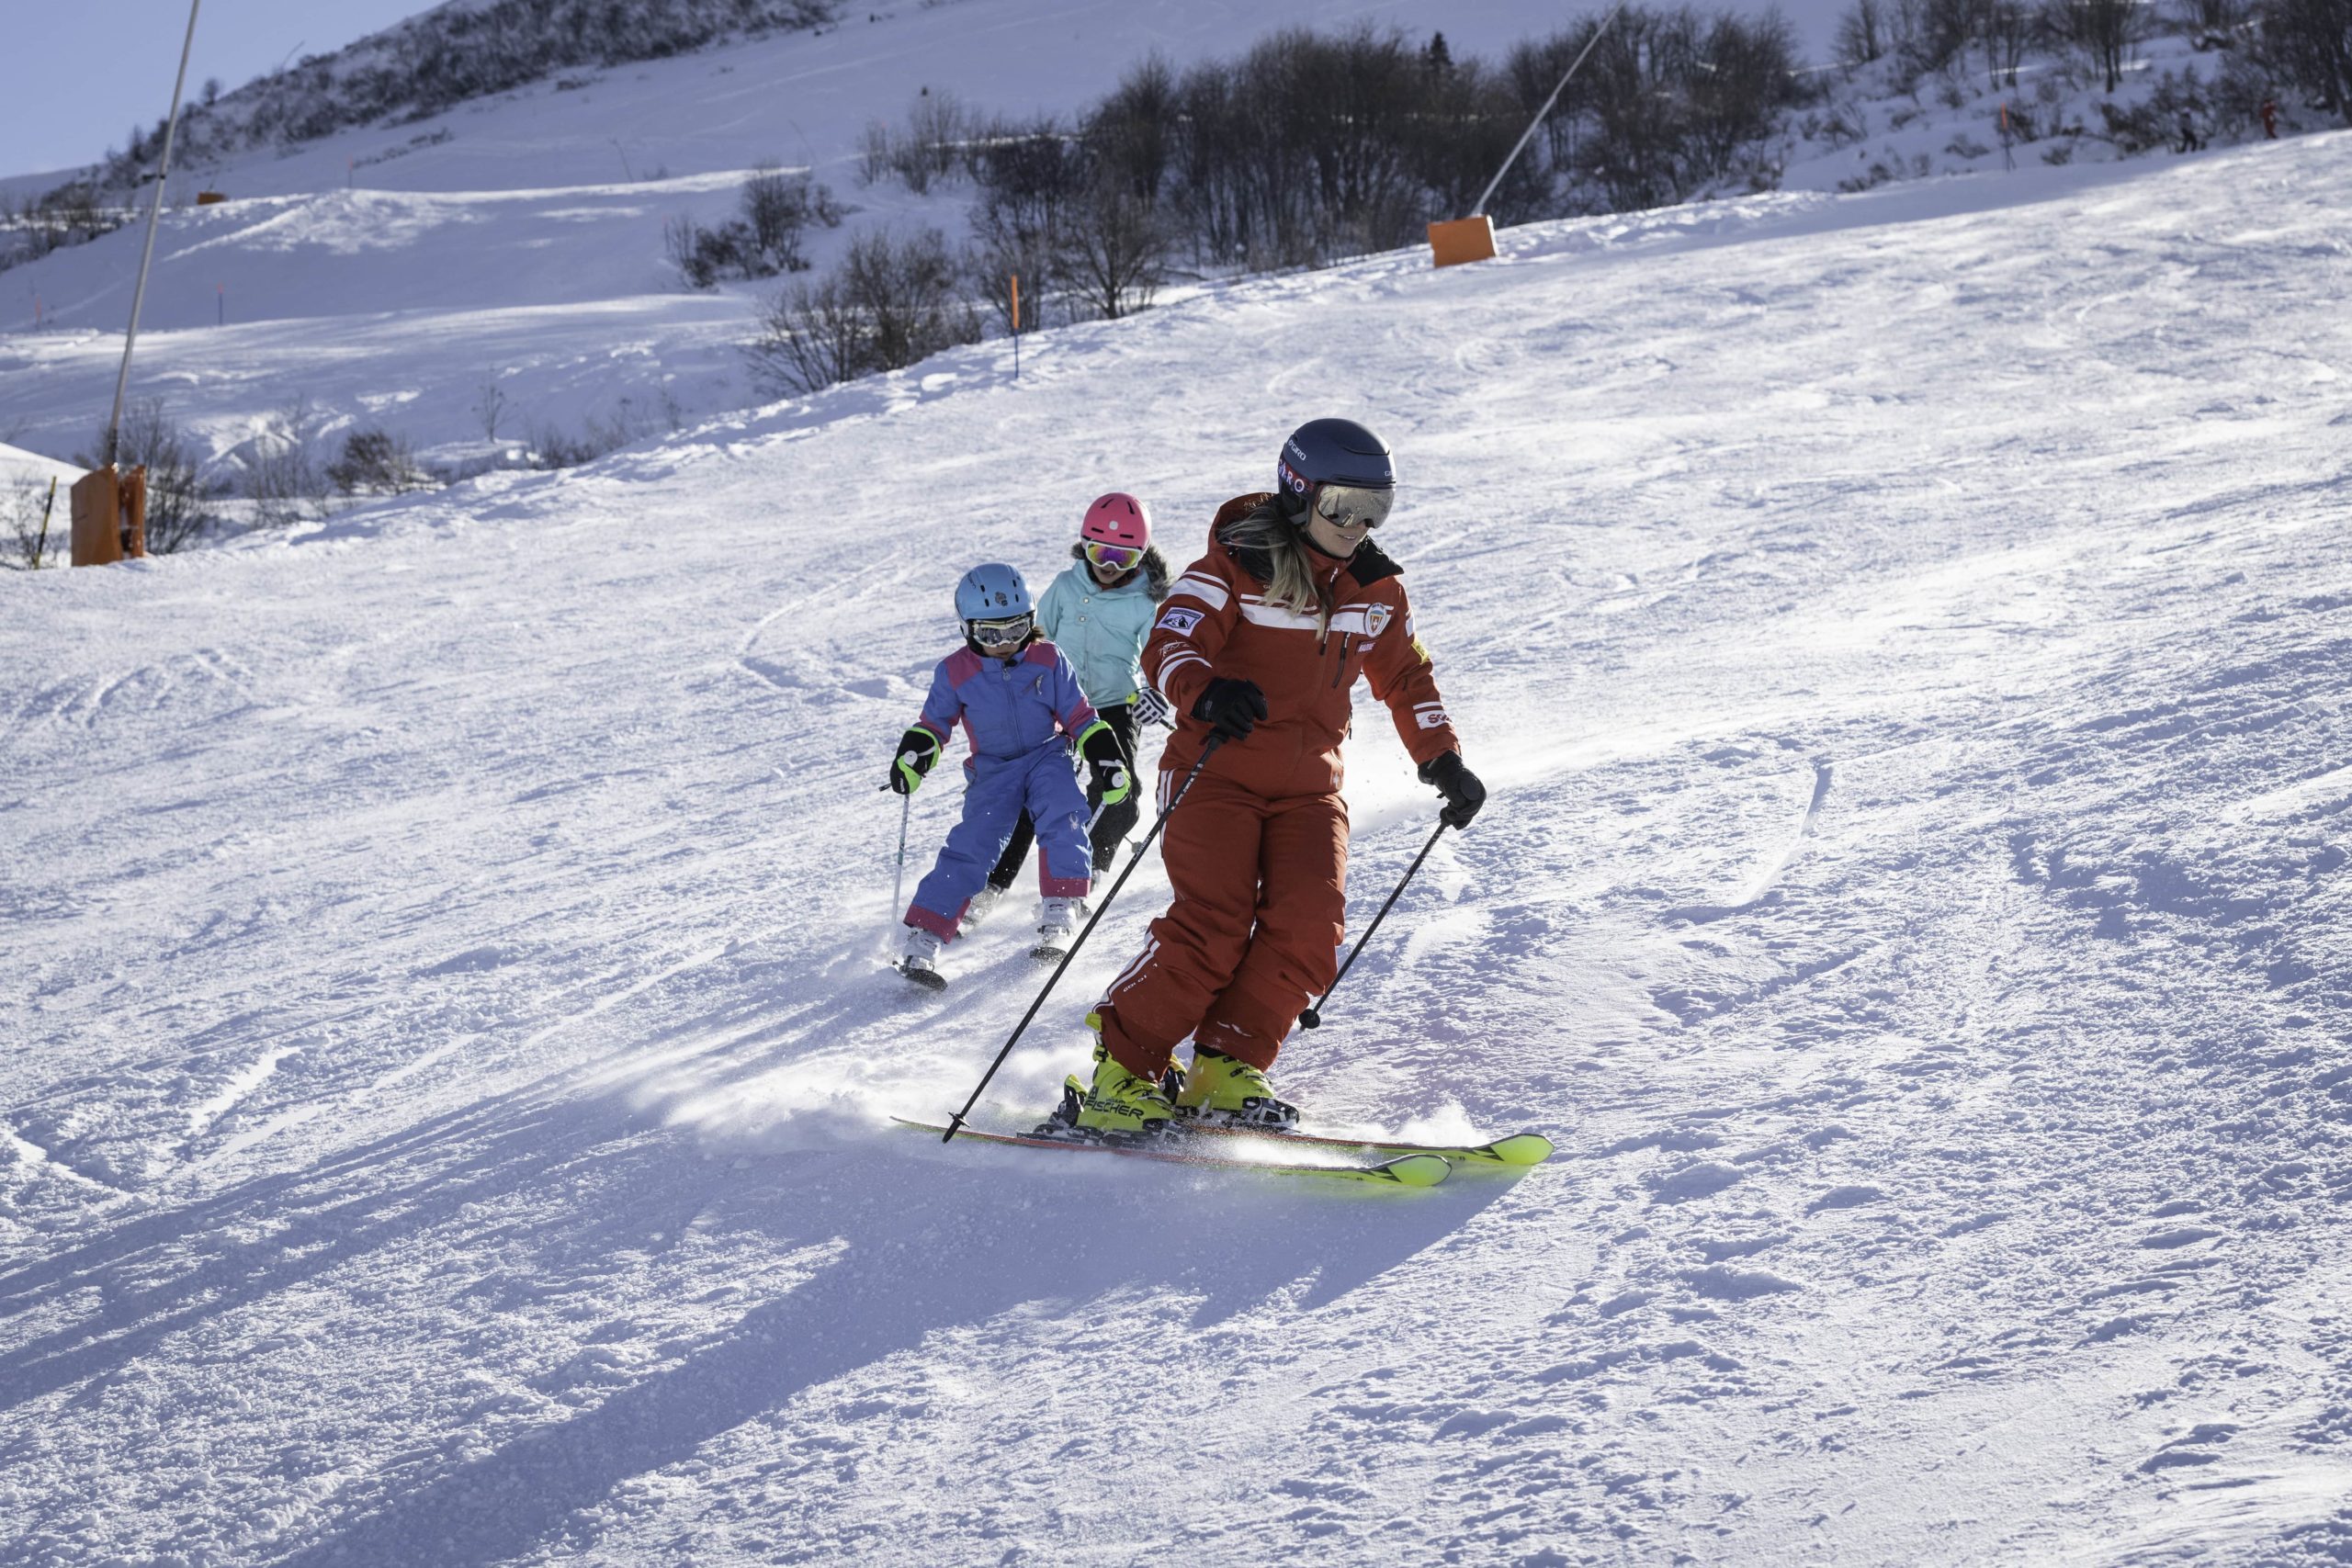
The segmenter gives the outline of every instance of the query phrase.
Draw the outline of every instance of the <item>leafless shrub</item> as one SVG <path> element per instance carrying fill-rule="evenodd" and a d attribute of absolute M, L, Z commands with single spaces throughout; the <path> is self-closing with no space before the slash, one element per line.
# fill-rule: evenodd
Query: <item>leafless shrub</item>
<path fill-rule="evenodd" d="M 2169 0 L 2172 23 L 2180 32 L 2208 42 L 2226 41 L 2245 29 L 2256 13 L 2255 0 Z"/>
<path fill-rule="evenodd" d="M 530 468 L 547 469 L 581 466 L 666 429 L 673 433 L 683 427 L 685 415 L 673 396 L 665 388 L 650 406 L 629 395 L 621 396 L 609 414 L 590 413 L 583 417 L 579 434 L 573 435 L 551 422 L 530 421 L 526 427 L 524 462 Z"/>
<path fill-rule="evenodd" d="M 254 519 L 258 527 L 281 527 L 323 513 L 333 491 L 319 456 L 326 419 L 306 396 L 299 396 L 267 417 L 263 431 L 254 439 L 244 475 L 244 497 L 254 503 Z"/>
<path fill-rule="evenodd" d="M 130 401 L 117 433 L 115 461 L 123 471 L 142 466 L 146 470 L 145 546 L 151 554 L 169 554 L 198 541 L 219 524 L 192 446 L 182 427 L 169 416 L 160 398 Z M 85 468 L 102 466 L 107 433 L 102 426 L 96 434 L 90 452 L 76 455 L 74 461 Z"/>
<path fill-rule="evenodd" d="M 814 284 L 797 284 L 777 293 L 763 308 L 757 333 L 745 351 L 754 380 L 770 391 L 811 391 L 862 375 L 866 367 L 863 316 L 842 275 L 836 274 Z"/>
<path fill-rule="evenodd" d="M 1994 85 L 2018 86 L 2018 71 L 2027 51 L 2036 36 L 2035 17 L 2022 0 L 1987 0 L 1983 20 L 1982 38 L 1985 55 L 1987 74 Z"/>
<path fill-rule="evenodd" d="M 2331 110 L 2346 125 L 2352 125 L 2352 0 L 2265 0 L 2261 12 L 2264 57 L 2270 65 L 2311 94 L 2316 104 Z"/>
<path fill-rule="evenodd" d="M 726 264 L 733 260 L 732 248 L 690 216 L 681 215 L 665 220 L 663 231 L 664 253 L 692 288 L 706 288 L 715 286 Z"/>
<path fill-rule="evenodd" d="M 1837 27 L 1834 48 L 1840 62 L 1849 64 L 1861 64 L 1876 61 L 1885 53 L 1889 45 L 1886 0 L 1855 0 L 1840 17 Z"/>
<path fill-rule="evenodd" d="M 904 367 L 951 345 L 976 340 L 979 331 L 977 312 L 960 295 L 958 270 L 939 231 L 926 229 L 902 240 L 877 230 L 852 242 L 840 270 L 819 285 L 797 284 L 771 299 L 746 353 L 754 379 L 769 389 L 810 390 L 860 375 Z"/>
<path fill-rule="evenodd" d="M 433 486 L 436 481 L 417 461 L 408 439 L 377 427 L 364 427 L 347 434 L 339 457 L 325 468 L 326 478 L 341 494 L 395 494 Z"/>
<path fill-rule="evenodd" d="M 741 192 L 742 220 L 749 236 L 747 276 L 770 276 L 784 272 L 807 270 L 809 265 L 801 249 L 804 235 L 812 223 L 837 228 L 843 215 L 828 186 L 814 183 L 807 172 L 787 174 L 773 162 L 759 166 Z"/>
<path fill-rule="evenodd" d="M 706 288 L 729 276 L 754 280 L 809 267 L 802 247 L 803 237 L 811 224 L 837 227 L 844 215 L 827 186 L 813 183 L 806 172 L 788 174 L 772 163 L 762 164 L 742 187 L 741 215 L 715 227 L 705 227 L 690 217 L 675 217 L 664 224 L 664 251 L 692 288 Z"/>
<path fill-rule="evenodd" d="M 945 178 L 958 172 L 963 163 L 965 145 L 979 123 L 952 93 L 923 88 L 910 109 L 908 134 L 890 141 L 890 165 L 911 193 L 926 194 L 933 180 Z"/>
<path fill-rule="evenodd" d="M 860 137 L 857 161 L 852 176 L 861 187 L 870 186 L 890 172 L 893 159 L 891 130 L 887 122 L 878 119 L 868 121 Z"/>
<path fill-rule="evenodd" d="M 495 442 L 498 436 L 498 428 L 508 401 L 494 374 L 486 374 L 481 384 L 472 410 L 483 431 L 485 441 Z"/>
<path fill-rule="evenodd" d="M 0 494 L 0 509 L 6 513 L 6 537 L 0 541 L 0 568 L 15 570 L 36 570 L 52 563 L 70 530 L 59 525 L 68 509 L 58 504 L 65 495 L 63 484 L 20 479 L 10 481 Z"/>
<path fill-rule="evenodd" d="M 2046 0 L 2041 24 L 2049 36 L 2076 49 L 2103 79 L 2106 93 L 2116 93 L 2130 53 L 2144 35 L 2146 20 L 2138 0 Z"/>

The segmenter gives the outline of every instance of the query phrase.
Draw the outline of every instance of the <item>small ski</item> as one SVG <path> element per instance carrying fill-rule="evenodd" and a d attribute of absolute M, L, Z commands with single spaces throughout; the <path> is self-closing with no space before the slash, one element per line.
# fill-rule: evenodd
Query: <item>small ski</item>
<path fill-rule="evenodd" d="M 909 968 L 902 962 L 892 962 L 889 968 L 919 987 L 936 992 L 944 990 L 948 985 L 945 976 L 935 970 Z"/>
<path fill-rule="evenodd" d="M 1240 1138 L 1322 1149 L 1363 1150 L 1396 1156 L 1434 1156 L 1463 1164 L 1497 1168 L 1525 1168 L 1542 1163 L 1555 1152 L 1555 1145 L 1541 1134 L 1522 1133 L 1476 1145 L 1448 1145 L 1394 1139 L 1377 1135 L 1351 1136 L 1240 1124 L 1182 1121 L 1177 1124 L 1183 1136 L 1216 1138 Z"/>
<path fill-rule="evenodd" d="M 1042 942 L 1030 951 L 1030 959 L 1044 966 L 1050 966 L 1059 964 L 1068 954 L 1068 947 L 1049 942 Z"/>
<path fill-rule="evenodd" d="M 1267 1163 L 1204 1152 L 1185 1146 L 1181 1136 L 1160 1143 L 1116 1143 L 1070 1137 L 1045 1136 L 985 1131 L 966 1126 L 956 1136 L 997 1145 L 1104 1154 L 1210 1168 L 1287 1176 L 1299 1176 L 1413 1188 L 1430 1188 L 1443 1181 L 1453 1169 L 1447 1161 L 1432 1154 L 1412 1152 L 1371 1164 Z M 893 1116 L 899 1125 L 934 1134 L 945 1134 L 947 1126 Z"/>

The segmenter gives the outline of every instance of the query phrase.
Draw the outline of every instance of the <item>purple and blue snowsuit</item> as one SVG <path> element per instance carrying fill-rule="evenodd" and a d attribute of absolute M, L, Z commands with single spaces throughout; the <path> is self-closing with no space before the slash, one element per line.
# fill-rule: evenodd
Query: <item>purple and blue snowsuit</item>
<path fill-rule="evenodd" d="M 1046 897 L 1081 897 L 1090 890 L 1091 862 L 1085 798 L 1071 761 L 1070 742 L 1096 720 L 1069 660 L 1049 642 L 1039 638 L 1011 660 L 982 657 L 967 647 L 939 662 L 919 724 L 945 744 L 960 721 L 971 747 L 962 818 L 950 832 L 934 865 L 919 886 L 904 920 L 952 942 L 966 907 L 986 880 L 1025 808 L 1037 829 L 1040 891 Z"/>

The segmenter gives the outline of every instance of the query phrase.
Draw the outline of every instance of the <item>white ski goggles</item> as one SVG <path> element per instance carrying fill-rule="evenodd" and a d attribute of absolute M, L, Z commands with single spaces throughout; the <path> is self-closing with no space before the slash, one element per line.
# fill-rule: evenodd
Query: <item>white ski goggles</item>
<path fill-rule="evenodd" d="M 1034 625 L 1033 615 L 1024 614 L 1017 616 L 972 620 L 966 623 L 968 634 L 976 643 L 987 648 L 1008 648 L 1017 646 L 1025 639 Z"/>
<path fill-rule="evenodd" d="M 1317 514 L 1340 529 L 1359 525 L 1374 529 L 1386 520 L 1395 501 L 1394 488 L 1374 488 L 1326 482 L 1317 488 L 1313 504 Z"/>

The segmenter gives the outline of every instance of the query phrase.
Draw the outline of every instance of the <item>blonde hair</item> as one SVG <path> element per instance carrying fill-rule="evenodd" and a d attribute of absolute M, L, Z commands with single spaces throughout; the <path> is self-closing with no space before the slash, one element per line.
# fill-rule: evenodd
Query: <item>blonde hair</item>
<path fill-rule="evenodd" d="M 1270 563 L 1272 572 L 1263 596 L 1268 605 L 1317 615 L 1319 631 L 1328 632 L 1330 609 L 1316 580 L 1306 547 L 1296 528 L 1280 514 L 1275 503 L 1270 502 L 1254 509 L 1225 529 L 1223 539 L 1229 550 L 1261 552 Z"/>

